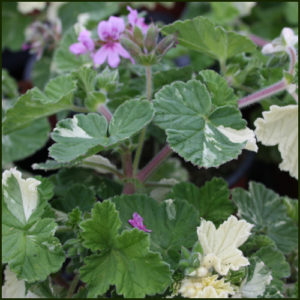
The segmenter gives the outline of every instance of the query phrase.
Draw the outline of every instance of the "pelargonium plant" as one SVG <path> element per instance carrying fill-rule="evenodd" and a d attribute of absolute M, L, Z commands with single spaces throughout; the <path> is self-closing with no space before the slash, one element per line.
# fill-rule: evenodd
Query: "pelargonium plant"
<path fill-rule="evenodd" d="M 142 298 L 148 296 L 198 298 L 250 298 L 297 297 L 298 263 L 298 201 L 276 193 L 259 182 L 251 181 L 247 190 L 239 187 L 231 189 L 222 177 L 210 178 L 200 187 L 188 181 L 188 174 L 182 163 L 207 172 L 239 157 L 243 151 L 258 152 L 261 147 L 277 146 L 281 157 L 279 169 L 298 181 L 298 36 L 293 28 L 283 27 L 279 36 L 272 41 L 254 35 L 245 24 L 236 30 L 258 5 L 254 3 L 211 3 L 210 13 L 179 20 L 167 25 L 157 24 L 130 4 L 86 2 L 81 11 L 70 2 L 55 6 L 55 14 L 47 12 L 27 27 L 23 47 L 36 55 L 38 65 L 49 60 L 46 81 L 19 96 L 15 80 L 4 69 L 2 73 L 3 134 L 2 215 L 2 262 L 4 278 L 2 288 L 2 298 L 86 298 L 109 297 Z M 50 132 L 49 160 L 35 162 L 30 170 L 23 170 L 17 162 L 33 154 L 47 143 Z M 53 3 L 18 3 L 21 14 L 50 9 Z M 191 66 L 175 67 L 174 59 L 183 54 L 198 58 Z M 243 119 L 243 109 L 255 103 L 263 109 L 250 120 Z M 63 14 L 73 10 L 78 14 L 77 22 L 68 27 Z"/>

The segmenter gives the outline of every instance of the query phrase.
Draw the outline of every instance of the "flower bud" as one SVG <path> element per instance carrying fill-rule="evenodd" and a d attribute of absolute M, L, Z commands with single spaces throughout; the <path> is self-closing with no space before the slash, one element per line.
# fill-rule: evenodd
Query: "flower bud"
<path fill-rule="evenodd" d="M 174 47 L 176 43 L 177 39 L 175 35 L 169 35 L 167 36 L 161 40 L 156 48 L 156 53 L 159 55 L 164 56 L 170 48 Z"/>
<path fill-rule="evenodd" d="M 158 35 L 159 32 L 157 27 L 155 25 L 151 24 L 149 27 L 145 37 L 144 43 L 144 47 L 146 48 L 148 52 L 151 52 L 156 46 Z"/>
<path fill-rule="evenodd" d="M 120 41 L 122 46 L 126 49 L 133 58 L 139 60 L 139 57 L 143 54 L 139 46 L 131 40 L 124 36 L 123 36 Z"/>
<path fill-rule="evenodd" d="M 142 30 L 137 26 L 135 26 L 133 31 L 133 35 L 134 41 L 139 47 L 143 47 L 143 43 L 144 37 Z"/>

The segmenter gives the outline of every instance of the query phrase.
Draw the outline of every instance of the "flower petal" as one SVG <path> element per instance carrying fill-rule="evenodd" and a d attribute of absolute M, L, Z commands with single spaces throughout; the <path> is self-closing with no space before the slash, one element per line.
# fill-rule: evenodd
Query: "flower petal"
<path fill-rule="evenodd" d="M 80 32 L 78 39 L 78 41 L 84 45 L 89 51 L 93 51 L 94 49 L 94 42 L 91 37 L 91 33 L 87 30 L 84 30 Z"/>
<path fill-rule="evenodd" d="M 76 55 L 84 54 L 88 52 L 88 49 L 81 43 L 75 43 L 71 45 L 70 46 L 69 48 L 70 52 L 71 52 Z"/>
<path fill-rule="evenodd" d="M 294 46 L 298 41 L 298 36 L 294 34 L 294 31 L 290 28 L 284 27 L 281 33 L 281 34 L 286 44 L 286 45 L 290 46 Z"/>
<path fill-rule="evenodd" d="M 99 65 L 103 64 L 107 58 L 108 54 L 110 50 L 109 49 L 106 45 L 102 46 L 93 56 L 93 58 L 94 64 Z"/>
<path fill-rule="evenodd" d="M 123 33 L 125 29 L 125 24 L 123 19 L 118 17 L 112 16 L 111 16 L 108 21 L 110 24 L 110 33 L 111 37 L 115 40 L 119 39 L 121 33 Z"/>
<path fill-rule="evenodd" d="M 109 63 L 110 67 L 115 68 L 119 65 L 120 61 L 119 55 L 117 51 L 116 52 L 114 48 L 110 48 L 110 49 L 111 50 L 107 51 L 108 59 L 108 65 Z"/>
<path fill-rule="evenodd" d="M 110 35 L 111 27 L 110 28 L 110 23 L 107 21 L 101 21 L 98 25 L 97 31 L 98 35 L 102 41 L 107 41 L 109 39 Z"/>

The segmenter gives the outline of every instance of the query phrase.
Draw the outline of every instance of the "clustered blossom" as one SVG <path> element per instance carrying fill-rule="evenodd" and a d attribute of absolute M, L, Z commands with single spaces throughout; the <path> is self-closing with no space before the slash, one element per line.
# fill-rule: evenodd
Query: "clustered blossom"
<path fill-rule="evenodd" d="M 282 31 L 280 37 L 275 39 L 270 43 L 266 44 L 262 49 L 262 53 L 265 54 L 270 54 L 278 52 L 286 51 L 288 47 L 294 47 L 298 42 L 298 36 L 294 34 L 293 30 L 290 28 L 285 27 Z"/>
<path fill-rule="evenodd" d="M 93 61 L 95 66 L 101 66 L 106 60 L 110 67 L 115 68 L 119 65 L 120 61 L 120 57 L 128 59 L 134 64 L 134 61 L 128 52 L 123 47 L 120 42 L 120 39 L 126 28 L 125 23 L 123 19 L 119 17 L 112 16 L 106 21 L 101 21 L 98 25 L 97 31 L 99 40 L 95 43 L 91 37 L 91 33 L 85 29 L 80 32 L 78 39 L 79 42 L 71 45 L 69 49 L 72 53 L 76 55 L 89 54 Z M 148 27 L 144 22 L 144 18 L 139 18 L 138 15 L 137 10 L 134 10 L 128 6 L 127 8 L 130 12 L 128 16 L 128 20 L 131 27 L 138 26 L 144 32 L 146 32 Z M 95 44 L 102 44 L 99 49 L 95 49 Z"/>
<path fill-rule="evenodd" d="M 133 219 L 130 219 L 128 222 L 134 227 L 145 232 L 151 232 L 151 230 L 147 229 L 145 225 L 143 223 L 143 219 L 139 214 L 135 212 L 134 214 L 133 212 Z"/>
<path fill-rule="evenodd" d="M 237 271 L 242 267 L 249 265 L 249 261 L 238 248 L 247 240 L 250 235 L 250 230 L 254 226 L 243 220 L 239 220 L 234 216 L 230 216 L 227 220 L 216 229 L 214 224 L 210 221 L 201 220 L 201 224 L 197 229 L 198 238 L 204 253 L 198 253 L 200 263 L 199 267 L 184 278 L 178 291 L 183 296 L 189 298 L 226 298 L 230 295 L 234 295 L 235 291 L 229 282 L 225 282 L 223 277 L 219 279 L 219 276 L 226 276 L 230 270 Z M 213 271 L 219 274 L 212 274 Z"/>

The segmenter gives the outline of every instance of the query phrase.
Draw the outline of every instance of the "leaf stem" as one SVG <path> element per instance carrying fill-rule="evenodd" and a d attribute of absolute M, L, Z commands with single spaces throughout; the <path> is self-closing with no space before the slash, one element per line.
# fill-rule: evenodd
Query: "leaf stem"
<path fill-rule="evenodd" d="M 98 110 L 97 108 L 98 112 L 102 114 L 106 119 L 108 123 L 110 123 L 112 116 L 112 114 L 105 104 L 101 104 L 98 108 Z"/>
<path fill-rule="evenodd" d="M 226 64 L 225 60 L 221 60 L 219 61 L 220 65 L 220 70 L 222 75 L 225 75 L 226 71 Z"/>
<path fill-rule="evenodd" d="M 256 45 L 262 47 L 267 44 L 270 42 L 266 40 L 265 40 L 262 38 L 253 34 L 250 34 L 249 37 Z"/>
<path fill-rule="evenodd" d="M 137 172 L 139 164 L 142 151 L 145 139 L 146 132 L 146 128 L 147 127 L 143 128 L 139 136 L 138 145 L 135 155 L 133 165 L 133 174 L 135 175 Z M 152 95 L 152 73 L 151 66 L 146 66 L 146 95 L 148 100 L 151 101 Z"/>
<path fill-rule="evenodd" d="M 79 282 L 79 281 L 80 276 L 78 272 L 74 277 L 70 285 L 66 298 L 72 298 L 73 294 L 74 293 Z"/>
<path fill-rule="evenodd" d="M 122 155 L 122 159 L 123 167 L 125 178 L 127 178 L 129 179 L 133 177 L 132 160 L 131 155 L 131 151 L 130 151 L 127 149 Z M 135 187 L 133 183 L 128 182 L 126 183 L 125 184 L 123 190 L 123 194 L 133 194 L 135 191 Z"/>
<path fill-rule="evenodd" d="M 278 82 L 252 94 L 242 98 L 238 100 L 238 104 L 239 108 L 242 108 L 255 103 L 265 98 L 269 97 L 278 93 L 285 90 L 287 86 L 285 79 L 283 79 Z"/>
<path fill-rule="evenodd" d="M 169 145 L 166 145 L 147 165 L 137 174 L 137 179 L 142 182 L 144 182 L 152 173 L 172 152 L 172 150 Z"/>
<path fill-rule="evenodd" d="M 75 105 L 71 107 L 71 110 L 75 112 L 88 113 L 89 111 L 88 109 L 84 107 L 76 106 Z"/>

